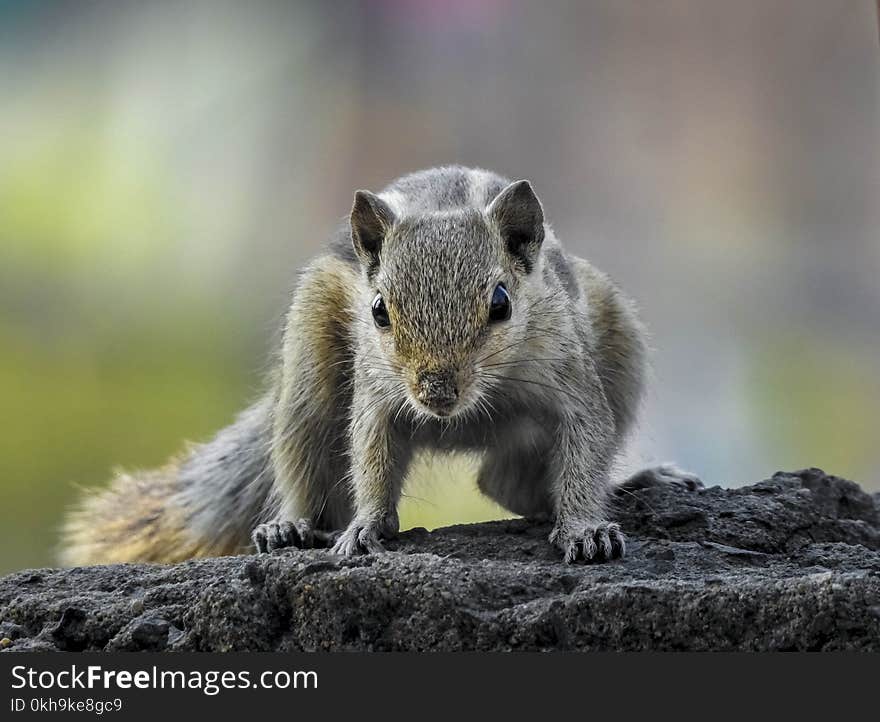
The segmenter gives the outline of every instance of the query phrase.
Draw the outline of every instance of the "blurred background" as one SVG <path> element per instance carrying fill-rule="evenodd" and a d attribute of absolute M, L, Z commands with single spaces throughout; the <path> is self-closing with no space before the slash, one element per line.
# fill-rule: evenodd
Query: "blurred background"
<path fill-rule="evenodd" d="M 189 440 L 206 440 L 258 393 L 295 274 L 347 213 L 354 188 L 379 188 L 403 172 L 454 161 L 531 179 L 561 240 L 612 274 L 639 302 L 654 335 L 654 380 L 644 419 L 626 463 L 632 466 L 673 459 L 710 483 L 730 486 L 762 480 L 777 470 L 814 465 L 880 490 L 880 56 L 874 0 L 710 0 L 525 2 L 498 0 L 374 0 L 367 2 L 0 2 L 0 572 L 50 563 L 63 510 L 81 487 L 104 483 L 114 469 L 156 466 Z M 403 524 L 428 526 L 504 515 L 475 494 L 471 462 L 454 459 L 429 471 L 421 467 L 404 506 Z"/>

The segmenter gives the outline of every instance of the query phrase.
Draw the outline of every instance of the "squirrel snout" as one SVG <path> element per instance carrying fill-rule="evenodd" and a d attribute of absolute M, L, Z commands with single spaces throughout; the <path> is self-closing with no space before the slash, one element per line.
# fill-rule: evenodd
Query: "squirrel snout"
<path fill-rule="evenodd" d="M 419 401 L 433 412 L 442 416 L 448 415 L 454 408 L 459 398 L 459 392 L 453 371 L 449 370 L 442 371 L 422 371 L 417 374 L 416 383 L 416 396 Z"/>

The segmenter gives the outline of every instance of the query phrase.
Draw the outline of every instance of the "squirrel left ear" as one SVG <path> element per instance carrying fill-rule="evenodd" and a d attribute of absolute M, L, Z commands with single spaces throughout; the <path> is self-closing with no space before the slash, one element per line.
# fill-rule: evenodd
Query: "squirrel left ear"
<path fill-rule="evenodd" d="M 510 253 L 523 264 L 526 274 L 532 271 L 544 238 L 544 216 L 541 204 L 528 180 L 521 180 L 512 183 L 502 190 L 490 204 L 485 212 L 498 229 Z"/>
<path fill-rule="evenodd" d="M 379 254 L 385 237 L 395 220 L 394 212 L 380 197 L 366 190 L 358 190 L 355 194 L 350 218 L 352 242 L 357 256 L 368 270 L 375 269 L 379 262 Z"/>

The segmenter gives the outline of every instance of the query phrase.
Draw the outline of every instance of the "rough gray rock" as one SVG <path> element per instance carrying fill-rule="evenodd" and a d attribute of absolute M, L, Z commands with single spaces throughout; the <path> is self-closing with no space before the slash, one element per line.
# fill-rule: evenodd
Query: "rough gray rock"
<path fill-rule="evenodd" d="M 783 474 L 745 488 L 689 490 L 671 485 L 620 492 L 617 515 L 629 537 L 629 555 L 622 562 L 565 566 L 546 542 L 550 527 L 519 520 L 451 527 L 433 532 L 411 530 L 389 545 L 390 553 L 351 559 L 336 558 L 326 551 L 298 551 L 193 561 L 172 566 L 128 565 L 20 572 L 0 579 L 0 645 L 9 650 L 598 650 L 880 650 L 880 514 L 875 500 L 853 483 L 813 469 Z"/>

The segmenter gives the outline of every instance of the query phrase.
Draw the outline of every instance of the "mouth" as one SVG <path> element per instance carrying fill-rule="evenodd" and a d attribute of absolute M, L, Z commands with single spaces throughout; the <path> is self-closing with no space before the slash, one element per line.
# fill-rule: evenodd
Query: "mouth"
<path fill-rule="evenodd" d="M 437 419 L 448 419 L 454 416 L 459 410 L 457 402 L 435 402 L 423 400 L 417 398 L 414 399 L 416 407 L 420 410 Z"/>
<path fill-rule="evenodd" d="M 436 398 L 429 397 L 422 394 L 410 393 L 410 404 L 417 411 L 431 418 L 443 421 L 465 416 L 479 404 L 480 393 L 474 389 L 466 389 L 453 395 Z"/>

